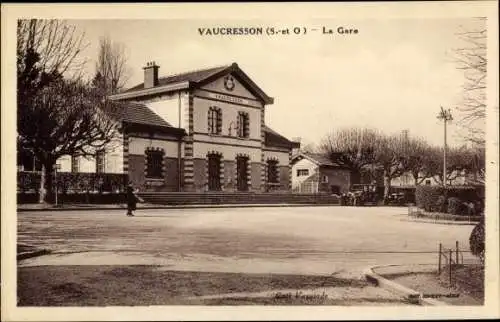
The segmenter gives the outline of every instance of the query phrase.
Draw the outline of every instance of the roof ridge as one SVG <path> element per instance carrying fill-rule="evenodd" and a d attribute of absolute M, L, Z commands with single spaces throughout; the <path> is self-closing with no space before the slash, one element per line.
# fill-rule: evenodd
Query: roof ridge
<path fill-rule="evenodd" d="M 159 77 L 159 79 L 163 79 L 187 74 L 194 73 L 211 70 L 213 69 L 226 68 L 231 67 L 231 64 L 227 65 L 227 64 L 223 65 L 222 65 L 205 68 L 201 68 L 183 72 L 173 74 L 169 74 L 165 76 Z"/>

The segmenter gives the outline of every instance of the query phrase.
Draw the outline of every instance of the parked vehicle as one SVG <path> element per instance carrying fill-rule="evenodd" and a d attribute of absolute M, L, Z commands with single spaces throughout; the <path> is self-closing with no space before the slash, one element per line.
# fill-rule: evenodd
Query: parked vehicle
<path fill-rule="evenodd" d="M 366 206 L 373 205 L 371 206 L 377 205 L 380 200 L 379 194 L 379 190 L 376 185 L 372 184 L 354 184 L 348 193 L 345 198 L 345 204 L 352 206 Z"/>

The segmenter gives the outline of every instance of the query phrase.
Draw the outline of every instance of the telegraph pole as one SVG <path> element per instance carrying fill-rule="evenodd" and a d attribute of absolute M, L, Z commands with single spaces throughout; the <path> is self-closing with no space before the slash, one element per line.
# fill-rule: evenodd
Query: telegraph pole
<path fill-rule="evenodd" d="M 446 165 L 447 163 L 447 122 L 452 121 L 453 119 L 450 109 L 446 110 L 441 106 L 441 109 L 437 117 L 438 119 L 443 120 L 444 124 L 444 142 L 443 163 L 443 186 L 447 186 L 447 179 L 446 181 L 447 175 L 446 171 L 447 167 Z"/>

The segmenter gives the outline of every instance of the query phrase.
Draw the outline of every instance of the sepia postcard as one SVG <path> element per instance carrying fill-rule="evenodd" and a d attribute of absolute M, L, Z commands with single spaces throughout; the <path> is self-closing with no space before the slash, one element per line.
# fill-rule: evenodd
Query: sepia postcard
<path fill-rule="evenodd" d="M 499 158 L 498 20 L 497 1 L 469 1 L 308 3 L 2 4 L 2 194 L 2 321 L 231 320 L 319 320 L 500 318 L 498 167 Z"/>

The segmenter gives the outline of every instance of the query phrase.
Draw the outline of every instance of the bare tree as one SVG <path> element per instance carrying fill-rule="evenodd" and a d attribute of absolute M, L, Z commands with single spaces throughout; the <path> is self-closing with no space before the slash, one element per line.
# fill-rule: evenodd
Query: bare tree
<path fill-rule="evenodd" d="M 459 122 L 467 131 L 466 138 L 475 143 L 484 144 L 485 140 L 486 93 L 487 75 L 487 41 L 486 18 L 482 17 L 476 19 L 468 26 L 461 26 L 461 30 L 455 35 L 463 42 L 463 46 L 454 50 L 456 63 L 458 69 L 463 70 L 464 75 L 463 94 L 463 100 L 456 108 L 461 116 Z"/>
<path fill-rule="evenodd" d="M 301 147 L 301 151 L 307 153 L 316 153 L 318 149 L 314 143 L 308 143 Z"/>
<path fill-rule="evenodd" d="M 384 200 L 389 196 L 392 178 L 393 179 L 400 176 L 405 172 L 405 151 L 407 151 L 406 143 L 407 139 L 399 135 L 391 135 L 379 134 L 374 141 L 374 163 L 380 166 L 383 170 L 384 190 Z"/>
<path fill-rule="evenodd" d="M 18 128 L 20 145 L 31 151 L 42 165 L 42 177 L 40 191 L 40 202 L 44 201 L 46 194 L 45 185 L 50 193 L 52 189 L 52 176 L 54 164 L 58 158 L 64 155 L 83 156 L 93 156 L 96 151 L 112 141 L 116 136 L 119 124 L 113 116 L 119 115 L 117 104 L 103 99 L 98 90 L 78 80 L 65 80 L 61 78 L 52 82 L 39 91 L 35 97 L 31 100 L 31 104 L 22 106 L 21 117 L 18 121 Z"/>
<path fill-rule="evenodd" d="M 447 172 L 446 179 L 448 183 L 467 173 L 472 174 L 476 182 L 479 183 L 482 179 L 484 183 L 485 166 L 484 159 L 484 148 L 469 148 L 466 146 L 459 147 L 450 147 L 447 156 Z M 428 177 L 433 179 L 435 183 L 442 184 L 443 182 L 443 152 L 442 147 L 432 147 L 431 154 L 433 157 L 426 161 L 425 170 Z"/>
<path fill-rule="evenodd" d="M 75 27 L 59 20 L 33 20 L 18 20 L 17 31 L 17 119 L 18 147 L 31 152 L 42 165 L 42 178 L 40 186 L 40 202 L 44 201 L 46 194 L 45 185 L 51 192 L 52 185 L 51 181 L 53 166 L 58 158 L 63 155 L 90 155 L 98 148 L 113 140 L 118 124 L 110 115 L 115 115 L 116 104 L 106 101 L 96 88 L 80 80 L 84 61 L 79 57 L 83 47 L 83 34 L 78 33 Z"/>
<path fill-rule="evenodd" d="M 417 137 L 407 138 L 405 143 L 402 155 L 402 158 L 404 170 L 409 172 L 412 176 L 416 185 L 420 185 L 425 179 L 432 177 L 431 169 L 434 169 L 433 163 L 435 154 L 431 146 L 423 138 Z"/>
<path fill-rule="evenodd" d="M 96 70 L 96 74 L 94 80 L 94 84 L 102 89 L 106 95 L 114 94 L 123 89 L 128 79 L 127 57 L 126 56 L 124 44 L 114 42 L 108 37 L 101 37 L 99 45 L 99 52 L 95 68 Z"/>
<path fill-rule="evenodd" d="M 356 128 L 344 128 L 333 131 L 323 139 L 319 147 L 319 151 L 327 155 L 333 160 L 343 166 L 351 170 L 353 176 L 351 180 L 355 182 L 358 180 L 364 167 L 374 162 L 374 147 L 376 140 L 380 137 L 380 133 L 376 130 L 372 129 Z"/>
<path fill-rule="evenodd" d="M 77 79 L 86 61 L 80 54 L 88 44 L 84 42 L 85 34 L 77 31 L 76 27 L 69 24 L 63 20 L 45 20 L 31 19 L 29 20 L 18 20 L 17 27 L 17 49 L 18 63 L 17 61 L 18 72 L 29 71 L 32 67 L 20 58 L 29 56 L 29 52 L 33 52 L 38 54 L 37 68 L 44 74 L 48 75 L 52 75 L 56 74 L 63 75 L 71 73 L 76 74 Z"/>

